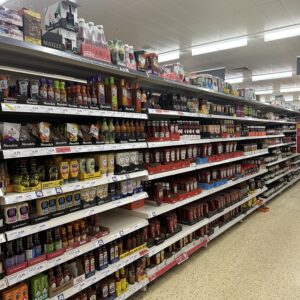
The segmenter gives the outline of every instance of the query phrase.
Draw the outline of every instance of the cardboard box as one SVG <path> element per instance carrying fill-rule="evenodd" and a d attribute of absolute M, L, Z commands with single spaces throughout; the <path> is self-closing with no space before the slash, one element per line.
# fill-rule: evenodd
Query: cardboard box
<path fill-rule="evenodd" d="M 22 11 L 24 27 L 24 41 L 27 42 L 38 45 L 41 45 L 41 17 L 40 13 L 35 12 L 29 9 L 23 8 Z"/>
<path fill-rule="evenodd" d="M 52 30 L 56 28 L 63 28 L 74 31 L 77 31 L 78 24 L 77 15 L 77 9 L 78 5 L 75 0 L 63 0 L 65 1 L 60 1 L 53 4 L 47 7 L 45 11 L 45 24 L 46 30 Z"/>

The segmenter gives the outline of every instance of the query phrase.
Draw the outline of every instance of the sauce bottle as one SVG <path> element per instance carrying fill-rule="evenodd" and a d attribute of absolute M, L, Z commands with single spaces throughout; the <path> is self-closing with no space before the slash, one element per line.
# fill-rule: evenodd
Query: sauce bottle
<path fill-rule="evenodd" d="M 34 245 L 35 257 L 37 257 L 41 255 L 42 255 L 42 247 L 39 237 L 38 233 L 35 233 L 34 236 L 34 243 L 33 241 Z"/>
<path fill-rule="evenodd" d="M 119 120 L 117 119 L 115 123 L 115 141 L 118 143 L 120 143 L 121 137 L 121 128 L 119 124 Z"/>
<path fill-rule="evenodd" d="M 47 100 L 47 83 L 45 79 L 41 79 L 40 82 L 39 91 L 39 95 L 42 99 L 43 100 Z"/>
<path fill-rule="evenodd" d="M 122 119 L 121 130 L 121 141 L 128 141 L 127 127 L 126 127 L 124 119 Z"/>
<path fill-rule="evenodd" d="M 74 241 L 75 243 L 79 243 L 80 242 L 80 238 L 79 225 L 80 224 L 76 223 L 74 225 Z"/>
<path fill-rule="evenodd" d="M 32 235 L 26 237 L 26 245 L 25 249 L 26 259 L 27 261 L 33 259 L 35 256 L 35 251 L 32 238 Z"/>
<path fill-rule="evenodd" d="M 127 82 L 126 84 L 127 94 L 127 102 L 129 107 L 133 106 L 132 105 L 132 96 L 133 86 L 131 83 L 130 86 Z"/>
<path fill-rule="evenodd" d="M 119 258 L 119 250 L 117 241 L 114 241 L 113 245 L 114 247 L 114 256 L 115 258 Z"/>
<path fill-rule="evenodd" d="M 89 106 L 90 108 L 92 101 L 91 94 L 91 90 L 89 86 L 86 87 L 87 99 L 87 106 Z"/>
<path fill-rule="evenodd" d="M 85 223 L 82 219 L 80 222 L 80 240 L 81 242 L 85 242 L 87 239 L 87 235 L 85 225 Z"/>
<path fill-rule="evenodd" d="M 15 262 L 15 256 L 14 254 L 12 241 L 8 241 L 6 245 L 5 258 L 4 263 L 5 269 L 12 267 L 16 265 Z"/>
<path fill-rule="evenodd" d="M 54 273 L 52 269 L 51 268 L 48 272 L 48 287 L 52 289 L 56 288 L 57 287 L 56 283 L 56 279 L 54 275 Z"/>
<path fill-rule="evenodd" d="M 130 139 L 134 141 L 136 140 L 137 136 L 136 127 L 133 120 L 131 120 L 130 123 Z"/>
<path fill-rule="evenodd" d="M 54 92 L 54 101 L 56 102 L 60 102 L 60 92 L 59 81 L 54 80 L 56 81 L 53 82 Z"/>
<path fill-rule="evenodd" d="M 121 287 L 122 291 L 123 291 L 127 289 L 127 282 L 125 274 L 125 272 L 124 268 L 122 268 L 120 269 L 121 283 Z"/>
<path fill-rule="evenodd" d="M 97 107 L 98 103 L 96 92 L 96 89 L 94 85 L 93 84 L 91 91 L 92 91 L 91 94 L 91 106 L 93 107 Z"/>
<path fill-rule="evenodd" d="M 132 91 L 132 101 L 135 108 L 135 112 L 140 113 L 141 111 L 142 103 L 142 96 L 141 92 L 139 88 L 139 83 L 137 82 L 135 83 L 135 87 Z"/>
<path fill-rule="evenodd" d="M 117 87 L 114 82 L 114 77 L 110 77 L 107 81 L 107 103 L 111 104 L 111 106 L 113 111 L 117 111 L 118 109 L 118 98 Z"/>
<path fill-rule="evenodd" d="M 81 88 L 82 100 L 82 104 L 83 106 L 87 106 L 88 105 L 87 100 L 86 86 L 84 84 Z"/>
<path fill-rule="evenodd" d="M 48 83 L 47 90 L 47 97 L 48 101 L 53 102 L 54 100 L 54 91 L 52 85 L 52 80 L 48 80 L 47 83 Z"/>
<path fill-rule="evenodd" d="M 109 128 L 108 126 L 109 138 L 109 143 L 111 144 L 115 143 L 115 127 L 113 123 L 113 121 L 114 120 L 110 119 Z"/>
<path fill-rule="evenodd" d="M 119 295 L 122 291 L 121 279 L 120 276 L 119 271 L 118 269 L 115 273 L 115 283 L 117 295 Z"/>
<path fill-rule="evenodd" d="M 67 93 L 65 87 L 65 82 L 60 82 L 59 86 L 60 92 L 60 102 L 65 103 L 67 103 Z"/>
<path fill-rule="evenodd" d="M 101 76 L 97 76 L 95 79 L 95 86 L 97 98 L 97 103 L 98 105 L 107 103 L 106 102 L 105 97 L 106 97 L 105 92 L 105 86 L 101 78 Z"/>
<path fill-rule="evenodd" d="M 46 240 L 44 246 L 44 252 L 47 253 L 52 253 L 54 250 L 54 245 L 52 236 L 51 231 L 52 230 L 48 230 L 46 233 Z"/>
<path fill-rule="evenodd" d="M 108 264 L 108 253 L 106 247 L 104 247 L 103 250 L 103 262 L 104 266 L 107 266 Z"/>
<path fill-rule="evenodd" d="M 60 232 L 62 243 L 63 248 L 66 248 L 64 249 L 68 248 L 68 241 L 66 232 L 66 228 L 65 227 L 61 227 L 60 230 Z"/>
<path fill-rule="evenodd" d="M 103 120 L 101 128 L 101 133 L 104 139 L 104 143 L 108 144 L 110 142 L 109 137 L 109 130 L 106 119 L 103 119 Z"/>
<path fill-rule="evenodd" d="M 76 85 L 75 88 L 74 93 L 75 91 L 75 104 L 79 106 L 82 106 L 83 104 L 81 89 L 81 86 L 80 85 Z"/>
<path fill-rule="evenodd" d="M 109 243 L 109 258 L 110 262 L 114 261 L 115 257 L 115 251 L 113 243 L 111 243 L 113 242 Z"/>
<path fill-rule="evenodd" d="M 62 271 L 61 266 L 57 266 L 55 270 L 55 278 L 56 286 L 59 287 L 62 285 L 63 285 L 64 281 L 63 279 L 63 275 Z"/>
<path fill-rule="evenodd" d="M 91 273 L 95 271 L 95 260 L 94 256 L 92 252 L 91 252 L 88 254 L 89 260 L 90 271 Z"/>
<path fill-rule="evenodd" d="M 59 227 L 56 227 L 54 233 L 54 250 L 57 251 L 63 248 L 62 239 L 60 234 Z"/>
<path fill-rule="evenodd" d="M 119 105 L 125 107 L 129 106 L 128 105 L 127 90 L 127 89 L 125 85 L 125 80 L 123 79 L 121 79 L 119 84 L 118 91 L 118 97 Z"/>
<path fill-rule="evenodd" d="M 68 247 L 72 247 L 74 244 L 74 238 L 72 229 L 72 225 L 68 225 L 67 230 L 67 231 Z"/>

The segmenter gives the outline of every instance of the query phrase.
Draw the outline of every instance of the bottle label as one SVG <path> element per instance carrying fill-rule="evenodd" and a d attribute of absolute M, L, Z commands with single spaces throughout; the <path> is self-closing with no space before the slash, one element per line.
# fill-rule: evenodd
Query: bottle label
<path fill-rule="evenodd" d="M 103 258 L 104 256 L 104 265 L 107 265 L 108 263 L 107 253 L 105 250 L 104 254 Z"/>
<path fill-rule="evenodd" d="M 55 102 L 56 101 L 60 101 L 60 93 L 59 92 L 55 92 L 54 95 Z"/>
<path fill-rule="evenodd" d="M 95 260 L 93 256 L 91 259 L 90 257 L 90 272 L 93 272 L 95 269 Z"/>
<path fill-rule="evenodd" d="M 26 258 L 27 261 L 33 259 L 35 257 L 35 253 L 34 248 L 32 249 L 25 250 Z"/>
<path fill-rule="evenodd" d="M 62 240 L 61 239 L 59 240 L 54 242 L 54 245 L 55 251 L 62 249 Z"/>
<path fill-rule="evenodd" d="M 104 264 L 104 256 L 101 252 L 101 254 L 99 254 L 99 267 L 101 268 Z"/>
<path fill-rule="evenodd" d="M 52 91 L 48 91 L 48 100 L 53 101 L 54 99 L 54 92 Z"/>
<path fill-rule="evenodd" d="M 15 258 L 13 257 L 9 258 L 6 258 L 4 262 L 5 268 L 5 269 L 15 266 Z"/>
<path fill-rule="evenodd" d="M 38 256 L 42 255 L 42 246 L 41 245 L 37 245 L 37 247 L 36 245 L 34 251 L 35 249 L 35 257 L 39 257 Z"/>
<path fill-rule="evenodd" d="M 50 253 L 54 252 L 54 244 L 52 243 L 48 244 L 44 244 L 44 248 L 45 252 L 44 250 L 45 253 Z"/>
<path fill-rule="evenodd" d="M 15 265 L 18 265 L 25 262 L 26 261 L 25 252 L 24 253 L 17 255 L 15 255 Z"/>

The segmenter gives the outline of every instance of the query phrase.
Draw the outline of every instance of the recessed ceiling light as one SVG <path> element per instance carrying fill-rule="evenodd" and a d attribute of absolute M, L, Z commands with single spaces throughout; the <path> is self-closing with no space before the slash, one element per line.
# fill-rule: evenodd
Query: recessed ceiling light
<path fill-rule="evenodd" d="M 268 31 L 264 33 L 264 40 L 265 42 L 282 39 L 288 38 L 300 35 L 300 25 L 294 25 L 296 26 L 291 26 L 273 30 Z"/>
<path fill-rule="evenodd" d="M 225 79 L 225 82 L 232 84 L 238 83 L 242 83 L 244 79 L 243 77 L 237 77 L 235 78 L 231 78 Z"/>
<path fill-rule="evenodd" d="M 284 96 L 284 100 L 288 102 L 290 102 L 294 100 L 294 97 L 292 96 Z"/>
<path fill-rule="evenodd" d="M 300 87 L 295 87 L 291 88 L 281 88 L 280 91 L 281 93 L 285 93 L 298 92 L 300 91 Z"/>
<path fill-rule="evenodd" d="M 180 59 L 178 58 L 180 57 L 179 50 L 174 50 L 176 51 L 171 51 L 160 54 L 159 53 L 158 60 L 159 62 L 163 62 L 168 61 Z"/>
<path fill-rule="evenodd" d="M 192 47 L 192 56 L 208 53 L 220 51 L 239 47 L 247 46 L 248 42 L 248 41 L 247 37 L 242 37 L 240 38 L 231 39 L 210 43 L 206 44 Z"/>
<path fill-rule="evenodd" d="M 258 81 L 267 80 L 283 78 L 292 77 L 293 75 L 292 71 L 288 71 L 290 72 L 282 72 L 266 74 L 258 75 L 253 75 L 252 77 L 252 81 Z"/>
<path fill-rule="evenodd" d="M 273 94 L 273 89 L 269 90 L 257 90 L 255 91 L 256 95 L 262 95 Z"/>

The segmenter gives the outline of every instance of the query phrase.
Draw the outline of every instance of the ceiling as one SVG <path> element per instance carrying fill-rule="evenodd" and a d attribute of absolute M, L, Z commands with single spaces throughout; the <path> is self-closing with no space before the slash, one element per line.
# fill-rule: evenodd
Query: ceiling
<path fill-rule="evenodd" d="M 291 71 L 296 72 L 296 58 L 300 53 L 300 36 L 266 43 L 264 42 L 262 32 L 276 28 L 300 23 L 300 0 L 212 0 L 206 1 L 184 0 L 76 0 L 80 5 L 79 16 L 98 24 L 103 24 L 107 39 L 118 38 L 137 47 L 151 46 L 162 52 L 171 50 L 180 49 L 180 61 L 184 66 L 186 71 L 194 71 L 225 66 L 229 77 L 239 77 L 241 73 L 232 70 L 239 68 L 247 68 L 242 74 L 247 79 L 241 86 L 253 87 L 257 89 L 272 89 L 279 90 L 281 85 L 290 86 L 300 86 L 300 79 L 295 74 L 292 78 L 255 82 L 251 82 L 251 74 L 266 74 L 276 72 Z M 229 50 L 200 55 L 192 57 L 190 47 L 194 45 L 212 42 L 242 35 L 249 35 L 248 46 Z M 27 7 L 37 11 L 43 12 L 44 8 L 56 0 L 10 0 L 4 5 L 11 8 Z M 295 98 L 299 99 L 300 93 L 294 93 Z"/>

